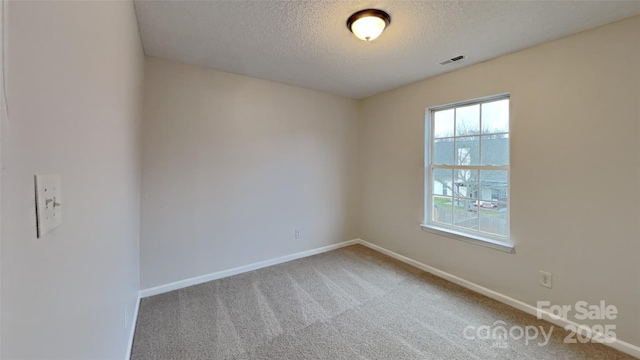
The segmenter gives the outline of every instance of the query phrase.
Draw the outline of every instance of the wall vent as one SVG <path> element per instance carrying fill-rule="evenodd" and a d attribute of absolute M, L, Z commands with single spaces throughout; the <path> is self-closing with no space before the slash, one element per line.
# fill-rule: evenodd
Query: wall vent
<path fill-rule="evenodd" d="M 453 62 L 457 62 L 462 60 L 466 58 L 465 57 L 464 55 L 460 55 L 455 57 L 454 57 L 450 59 L 444 61 L 439 64 L 442 65 L 446 65 Z"/>

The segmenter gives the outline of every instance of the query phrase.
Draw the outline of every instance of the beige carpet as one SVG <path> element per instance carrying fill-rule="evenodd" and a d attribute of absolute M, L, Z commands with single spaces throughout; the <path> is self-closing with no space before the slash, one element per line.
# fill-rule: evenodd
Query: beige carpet
<path fill-rule="evenodd" d="M 567 333 L 555 326 L 547 346 L 539 346 L 536 341 L 493 339 L 479 340 L 476 332 L 464 328 L 499 325 L 496 321 L 504 321 L 508 330 L 513 326 L 542 326 L 547 332 L 551 325 L 536 318 L 429 274 L 362 246 L 357 245 L 144 299 L 141 303 L 132 356 L 133 360 L 154 359 L 470 359 L 630 359 L 630 357 L 599 344 L 564 344 L 563 340 Z M 541 334 L 537 341 L 544 342 Z"/>

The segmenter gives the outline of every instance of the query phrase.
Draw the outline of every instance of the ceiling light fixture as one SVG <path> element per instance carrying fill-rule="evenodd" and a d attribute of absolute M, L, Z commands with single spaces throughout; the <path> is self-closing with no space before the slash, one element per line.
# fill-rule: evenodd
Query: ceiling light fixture
<path fill-rule="evenodd" d="M 375 9 L 365 9 L 352 14 L 347 21 L 347 27 L 356 37 L 367 42 L 376 39 L 390 23 L 391 20 L 389 14 L 381 10 Z"/>

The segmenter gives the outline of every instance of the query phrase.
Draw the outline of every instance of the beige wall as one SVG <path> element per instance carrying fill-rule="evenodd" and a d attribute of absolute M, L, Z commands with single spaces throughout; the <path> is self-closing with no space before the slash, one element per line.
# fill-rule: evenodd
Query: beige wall
<path fill-rule="evenodd" d="M 361 121 L 360 171 L 362 191 L 360 235 L 363 239 L 535 306 L 537 300 L 570 305 L 581 299 L 596 304 L 600 299 L 618 307 L 620 315 L 616 322 L 618 338 L 640 346 L 640 226 L 640 199 L 636 186 L 640 180 L 640 16 L 585 32 L 400 88 L 362 101 Z M 511 234 L 517 253 L 509 254 L 422 231 L 424 182 L 424 120 L 427 107 L 506 92 L 511 94 L 512 117 L 511 122 Z M 550 290 L 537 285 L 538 270 L 553 272 L 554 288 Z"/>
<path fill-rule="evenodd" d="M 125 359 L 139 284 L 139 122 L 141 110 L 144 60 L 132 2 L 21 2 L 8 2 L 7 90 L 10 119 L 2 123 L 1 227 L 2 324 L 2 359 Z M 63 221 L 60 227 L 40 239 L 36 238 L 33 174 L 60 174 L 62 179 Z M 128 318 L 124 316 L 125 305 L 129 307 Z"/>
<path fill-rule="evenodd" d="M 142 289 L 282 256 L 350 239 L 356 235 L 350 227 L 350 206 L 355 205 L 358 109 L 356 101 L 281 84 L 147 57 L 143 130 L 141 272 Z M 295 239 L 293 230 L 301 227 L 303 238 Z"/>

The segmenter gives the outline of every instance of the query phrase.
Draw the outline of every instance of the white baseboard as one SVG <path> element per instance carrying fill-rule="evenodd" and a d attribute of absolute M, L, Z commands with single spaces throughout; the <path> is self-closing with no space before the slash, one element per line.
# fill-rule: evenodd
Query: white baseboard
<path fill-rule="evenodd" d="M 125 359 L 130 360 L 132 354 L 132 350 L 135 332 L 136 327 L 137 323 L 139 309 L 141 297 L 140 296 L 140 292 L 138 292 L 138 296 L 136 302 L 135 309 L 134 307 L 133 317 L 132 321 L 130 325 L 130 330 L 128 347 L 127 352 Z"/>
<path fill-rule="evenodd" d="M 353 245 L 359 243 L 360 239 L 356 239 L 309 250 L 264 261 L 234 268 L 213 273 L 199 276 L 162 285 L 146 289 L 140 290 L 140 297 L 142 298 L 160 294 L 206 282 L 223 278 L 251 271 L 270 266 L 310 256 L 330 251 L 347 246 Z"/>
<path fill-rule="evenodd" d="M 505 295 L 486 288 L 479 285 L 433 267 L 427 265 L 376 245 L 360 239 L 356 239 L 355 242 L 387 255 L 405 263 L 420 269 L 451 282 L 515 308 L 529 314 L 536 316 L 538 315 L 539 310 L 533 306 Z M 605 345 L 640 359 L 640 347 L 623 341 L 616 338 L 612 343 Z M 550 313 L 546 311 L 540 311 L 541 316 L 543 319 L 563 328 L 569 324 L 577 328 L 580 325 L 570 320 L 552 317 Z"/>

